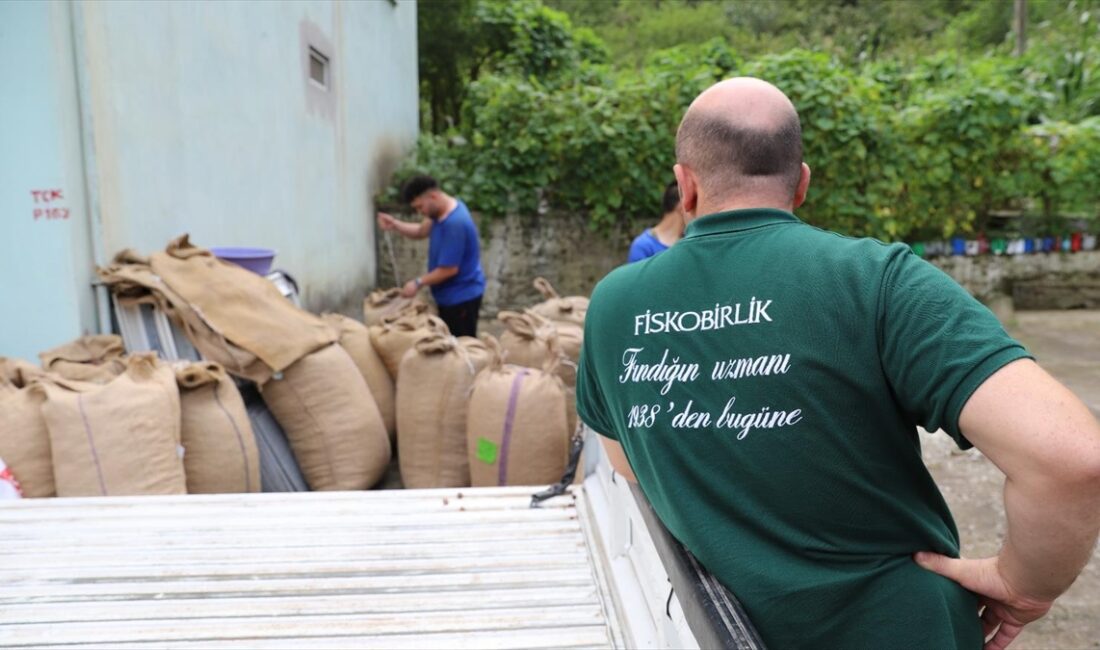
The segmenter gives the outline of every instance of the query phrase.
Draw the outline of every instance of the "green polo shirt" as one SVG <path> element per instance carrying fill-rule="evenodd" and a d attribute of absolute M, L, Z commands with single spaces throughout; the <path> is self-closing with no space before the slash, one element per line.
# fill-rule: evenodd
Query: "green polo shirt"
<path fill-rule="evenodd" d="M 621 443 L 646 495 L 669 530 L 742 601 L 766 643 L 773 648 L 980 648 L 982 644 L 976 597 L 955 583 L 915 566 L 910 555 L 924 549 L 958 557 L 958 532 L 946 504 L 922 462 L 916 426 L 947 431 L 964 449 L 971 445 L 958 430 L 958 414 L 974 390 L 997 369 L 1029 354 L 1008 336 L 994 316 L 950 278 L 902 245 L 850 238 L 813 228 L 783 210 L 757 209 L 712 214 L 691 222 L 683 240 L 662 255 L 615 270 L 596 286 L 587 315 L 577 389 L 578 414 L 591 428 Z"/>

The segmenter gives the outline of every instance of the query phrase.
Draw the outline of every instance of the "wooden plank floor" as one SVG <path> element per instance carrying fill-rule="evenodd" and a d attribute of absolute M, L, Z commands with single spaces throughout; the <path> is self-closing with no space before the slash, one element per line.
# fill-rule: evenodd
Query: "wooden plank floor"
<path fill-rule="evenodd" d="M 26 500 L 0 503 L 0 648 L 137 648 L 521 648 L 612 647 L 619 638 L 607 589 L 577 511 L 581 491 L 551 500 L 538 510 L 528 508 L 532 488 L 472 489 Z"/>

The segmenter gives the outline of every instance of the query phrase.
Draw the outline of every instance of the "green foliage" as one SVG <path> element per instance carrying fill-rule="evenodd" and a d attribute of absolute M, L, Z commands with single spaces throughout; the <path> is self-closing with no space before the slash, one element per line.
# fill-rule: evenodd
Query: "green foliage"
<path fill-rule="evenodd" d="M 900 229 L 895 215 L 888 205 L 879 205 L 884 194 L 899 181 L 900 168 L 890 160 L 894 153 L 893 142 L 885 125 L 884 112 L 878 109 L 883 95 L 881 86 L 869 78 L 857 76 L 823 54 L 797 50 L 785 54 L 762 57 L 746 67 L 742 73 L 769 80 L 785 91 L 799 112 L 803 128 L 804 159 L 812 170 L 811 197 L 802 212 L 803 218 L 820 226 L 853 234 L 897 235 Z"/>
<path fill-rule="evenodd" d="M 489 43 L 490 59 L 488 67 L 497 71 L 546 78 L 575 70 L 581 61 L 597 62 L 607 57 L 603 45 L 589 29 L 574 29 L 567 15 L 544 6 L 532 0 L 479 0 L 474 7 L 474 16 L 483 39 Z"/>
<path fill-rule="evenodd" d="M 800 48 L 824 52 L 846 62 L 870 60 L 884 55 L 908 57 L 930 51 L 929 42 L 944 47 L 984 50 L 1004 42 L 1012 12 L 1012 0 L 573 0 L 547 0 L 550 5 L 569 13 L 575 24 L 590 25 L 607 44 L 613 59 L 619 65 L 634 67 L 650 52 L 690 42 L 698 42 L 719 36 L 748 57 Z"/>
<path fill-rule="evenodd" d="M 1012 61 L 989 58 L 967 67 L 949 68 L 937 61 L 934 70 L 945 81 L 927 86 L 922 94 L 910 97 L 905 107 L 896 113 L 891 130 L 897 135 L 900 146 L 897 159 L 906 172 L 896 208 L 906 215 L 910 232 L 932 236 L 983 228 L 986 217 L 991 211 L 1027 207 L 1020 203 L 1034 189 L 1035 179 L 1023 137 L 1023 127 L 1037 119 L 1043 104 L 1042 94 L 1021 80 L 1017 64 Z"/>
<path fill-rule="evenodd" d="M 1050 14 L 1044 23 L 1046 27 L 1033 42 L 1027 58 L 1029 75 L 1035 84 L 1045 88 L 1054 95 L 1050 110 L 1054 119 L 1078 120 L 1090 116 L 1100 115 L 1100 1 L 1093 0 L 1083 7 L 1074 2 Z M 1039 5 L 1049 11 L 1053 3 Z"/>
<path fill-rule="evenodd" d="M 425 126 L 439 134 L 460 121 L 468 87 L 483 74 L 502 73 L 536 77 L 547 80 L 566 74 L 574 74 L 582 62 L 598 62 L 607 58 L 606 48 L 590 29 L 574 29 L 567 14 L 549 8 L 537 0 L 420 0 L 418 28 L 421 93 L 426 101 Z"/>
<path fill-rule="evenodd" d="M 552 0 L 555 6 L 572 11 L 575 20 L 534 0 L 459 0 L 451 4 L 421 3 L 421 17 L 434 9 L 479 35 L 463 64 L 458 104 L 430 108 L 432 121 L 445 109 L 447 120 L 420 139 L 418 149 L 398 174 L 399 179 L 416 170 L 429 172 L 484 215 L 538 215 L 550 210 L 586 214 L 594 230 L 657 213 L 661 191 L 672 176 L 675 131 L 686 107 L 701 90 L 725 77 L 750 74 L 773 82 L 791 97 L 802 117 L 806 161 L 813 170 L 810 195 L 799 216 L 822 228 L 889 240 L 945 236 L 983 230 L 990 212 L 1011 210 L 1042 218 L 1063 213 L 1100 217 L 1100 192 L 1092 178 L 1100 167 L 1100 1 L 1031 3 L 1032 44 L 1027 56 L 1013 59 L 1005 21 L 1011 17 L 1011 3 L 962 0 L 820 3 L 815 0 L 740 2 L 649 1 L 631 4 Z M 617 37 L 606 47 L 589 29 L 574 22 Z M 796 47 L 819 36 L 823 45 L 812 50 Z M 686 41 L 697 43 L 659 49 L 647 45 Z M 928 53 L 933 44 L 955 43 L 950 49 Z M 716 35 L 699 44 L 698 34 Z"/>
<path fill-rule="evenodd" d="M 744 47 L 754 40 L 748 31 L 739 28 L 730 21 L 726 7 L 717 2 L 671 3 L 667 2 L 658 4 L 640 2 L 617 6 L 614 16 L 609 23 L 596 28 L 601 38 L 606 42 L 616 64 L 625 67 L 637 67 L 650 52 L 678 46 L 685 43 L 701 42 L 716 38 L 729 42 L 736 42 L 741 49 L 759 49 Z"/>
<path fill-rule="evenodd" d="M 1053 122 L 1036 125 L 1025 130 L 1026 141 L 1029 146 L 1037 176 L 1036 195 L 1045 205 L 1043 212 L 1049 215 L 1054 213 L 1094 216 L 1100 213 L 1100 193 L 1097 189 L 1096 174 L 1100 167 L 1100 117 L 1090 117 L 1076 124 L 1064 122 Z"/>

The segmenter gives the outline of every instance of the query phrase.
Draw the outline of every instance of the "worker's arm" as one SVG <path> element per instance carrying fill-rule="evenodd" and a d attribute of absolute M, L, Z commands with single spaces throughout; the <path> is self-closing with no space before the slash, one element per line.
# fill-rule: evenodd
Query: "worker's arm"
<path fill-rule="evenodd" d="M 404 286 L 401 294 L 405 297 L 413 297 L 422 286 L 433 286 L 444 282 L 454 277 L 459 272 L 459 267 L 455 266 L 441 266 L 434 269 L 428 273 L 418 278 L 419 282 L 415 279 L 408 281 Z"/>
<path fill-rule="evenodd" d="M 607 437 L 600 435 L 599 438 L 611 465 L 614 470 L 628 480 L 636 483 L 637 481 L 624 451 L 620 443 Z"/>
<path fill-rule="evenodd" d="M 979 595 L 986 608 L 982 618 L 986 634 L 998 631 L 986 647 L 998 650 L 1008 645 L 1025 625 L 1046 614 L 1054 600 L 1070 586 L 1090 558 L 1100 527 L 1100 425 L 1081 401 L 1033 362 L 1025 359 L 1008 364 L 988 378 L 967 401 L 959 417 L 959 430 L 1006 474 L 1004 495 L 1007 524 L 1006 540 L 997 556 L 983 559 L 953 559 L 930 553 L 918 553 L 916 559 L 921 566 L 946 576 Z"/>
<path fill-rule="evenodd" d="M 400 220 L 385 212 L 378 212 L 377 220 L 380 228 L 386 231 L 393 231 L 407 238 L 414 239 L 421 239 L 425 238 L 431 233 L 432 221 L 425 217 L 419 222 L 408 222 Z"/>

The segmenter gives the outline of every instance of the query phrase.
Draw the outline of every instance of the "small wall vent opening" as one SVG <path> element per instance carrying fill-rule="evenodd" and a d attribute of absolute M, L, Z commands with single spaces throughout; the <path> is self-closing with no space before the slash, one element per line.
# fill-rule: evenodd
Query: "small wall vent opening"
<path fill-rule="evenodd" d="M 309 72 L 311 81 L 326 90 L 329 88 L 329 58 L 313 47 L 309 47 Z"/>

